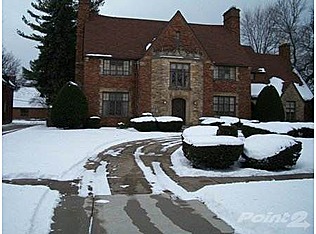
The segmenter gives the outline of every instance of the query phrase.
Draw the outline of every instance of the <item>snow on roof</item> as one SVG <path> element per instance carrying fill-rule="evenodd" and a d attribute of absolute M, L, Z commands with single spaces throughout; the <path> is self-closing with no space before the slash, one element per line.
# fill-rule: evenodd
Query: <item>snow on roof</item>
<path fill-rule="evenodd" d="M 45 108 L 47 107 L 45 103 L 45 98 L 40 97 L 40 92 L 34 87 L 21 87 L 21 88 L 15 91 L 14 92 L 13 103 L 13 107 L 16 108 Z"/>
<path fill-rule="evenodd" d="M 103 54 L 89 53 L 90 54 L 86 54 L 86 56 L 91 57 L 107 57 L 111 58 L 113 56 L 110 54 Z"/>
<path fill-rule="evenodd" d="M 269 84 L 257 83 L 252 83 L 251 86 L 251 97 L 256 98 L 257 98 L 265 86 L 266 87 L 268 85 L 273 85 L 276 89 L 280 97 L 283 94 L 282 89 L 283 91 L 283 86 L 284 80 L 280 79 L 282 78 L 274 77 L 269 78 L 270 82 Z"/>
<path fill-rule="evenodd" d="M 294 83 L 294 85 L 304 101 L 308 101 L 312 99 L 314 97 L 312 92 L 311 91 L 308 87 L 306 83 L 299 73 L 296 69 L 293 69 L 293 71 L 300 79 L 303 85 L 300 85 L 296 83 Z"/>
<path fill-rule="evenodd" d="M 252 83 L 251 86 L 251 97 L 256 98 L 257 98 L 262 90 L 266 85 L 267 84 L 257 83 Z"/>
<path fill-rule="evenodd" d="M 298 142 L 292 137 L 284 135 L 271 134 L 267 134 L 265 135 L 254 135 L 249 137 L 245 139 L 244 146 L 244 152 L 246 156 L 259 160 L 276 155 L 283 150 L 288 147 L 295 145 Z"/>
<path fill-rule="evenodd" d="M 271 77 L 270 80 L 270 84 L 268 85 L 273 85 L 276 89 L 279 94 L 280 97 L 282 94 L 282 92 L 284 80 L 280 79 L 282 78 L 275 77 Z"/>

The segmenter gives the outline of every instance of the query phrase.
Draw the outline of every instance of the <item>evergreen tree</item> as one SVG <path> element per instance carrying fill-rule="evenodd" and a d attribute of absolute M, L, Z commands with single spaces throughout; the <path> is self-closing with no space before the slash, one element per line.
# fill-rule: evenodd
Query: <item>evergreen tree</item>
<path fill-rule="evenodd" d="M 78 2 L 74 0 L 36 0 L 36 2 L 30 5 L 37 11 L 28 10 L 27 12 L 33 21 L 27 20 L 25 16 L 23 16 L 22 21 L 36 32 L 28 35 L 18 30 L 19 35 L 25 38 L 39 42 L 38 48 L 39 50 L 39 54 L 38 58 L 30 62 L 30 70 L 23 68 L 23 75 L 28 79 L 37 81 L 36 85 L 42 96 L 46 98 L 47 104 L 52 104 L 58 92 L 64 84 L 75 79 L 75 57 L 76 35 L 76 21 L 78 6 Z M 105 0 L 96 0 L 91 2 L 91 11 L 96 12 L 98 8 Z"/>
<path fill-rule="evenodd" d="M 78 86 L 78 85 L 72 82 L 67 82 L 61 89 L 56 98 L 53 104 L 51 114 L 51 118 L 53 126 L 60 128 L 69 129 L 82 128 L 87 118 L 88 114 L 88 103 L 86 98 L 84 94 Z"/>
<path fill-rule="evenodd" d="M 281 99 L 277 91 L 273 85 L 268 85 L 259 94 L 255 108 L 254 114 L 254 118 L 258 120 L 263 122 L 274 121 L 284 121 L 285 117 L 284 110 Z"/>

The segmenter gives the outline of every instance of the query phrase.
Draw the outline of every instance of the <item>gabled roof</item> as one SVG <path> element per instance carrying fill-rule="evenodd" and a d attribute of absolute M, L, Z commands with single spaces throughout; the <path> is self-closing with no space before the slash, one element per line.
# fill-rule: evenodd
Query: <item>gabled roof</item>
<path fill-rule="evenodd" d="M 110 55 L 114 58 L 135 59 L 140 59 L 146 54 L 146 46 L 159 36 L 168 25 L 170 21 L 162 21 L 138 19 L 121 18 L 115 17 L 96 15 L 91 15 L 85 26 L 84 54 L 101 54 Z M 209 57 L 215 64 L 248 66 L 249 62 L 247 54 L 242 46 L 234 41 L 233 36 L 224 26 L 214 25 L 192 24 L 188 23 L 189 28 L 190 27 L 196 38 L 200 43 Z M 178 12 L 176 14 L 182 14 Z"/>

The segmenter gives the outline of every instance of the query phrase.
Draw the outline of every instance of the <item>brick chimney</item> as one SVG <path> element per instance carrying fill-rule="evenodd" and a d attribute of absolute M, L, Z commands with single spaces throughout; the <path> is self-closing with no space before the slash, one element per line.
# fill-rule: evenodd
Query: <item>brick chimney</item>
<path fill-rule="evenodd" d="M 280 45 L 279 48 L 279 56 L 285 61 L 290 64 L 291 62 L 291 57 L 290 44 L 288 43 L 284 43 Z"/>
<path fill-rule="evenodd" d="M 77 83 L 81 86 L 83 85 L 84 71 L 84 40 L 85 24 L 90 14 L 90 0 L 79 0 L 79 6 L 77 18 L 77 32 L 76 37 L 77 35 L 76 44 L 76 58 L 75 75 L 75 79 Z"/>
<path fill-rule="evenodd" d="M 234 34 L 234 36 L 237 42 L 240 43 L 240 10 L 235 7 L 231 7 L 230 9 L 226 11 L 223 15 L 224 21 L 224 27 Z"/>

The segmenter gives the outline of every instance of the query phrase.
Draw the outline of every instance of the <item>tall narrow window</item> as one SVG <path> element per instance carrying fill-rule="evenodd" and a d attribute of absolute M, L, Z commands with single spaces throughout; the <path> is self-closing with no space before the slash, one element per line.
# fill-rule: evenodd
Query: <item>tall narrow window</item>
<path fill-rule="evenodd" d="M 175 63 L 171 63 L 170 66 L 170 88 L 178 89 L 182 89 L 189 88 L 190 76 L 190 65 L 188 64 Z"/>
<path fill-rule="evenodd" d="M 129 98 L 129 94 L 128 93 L 114 92 L 104 92 L 102 95 L 102 116 L 109 117 L 109 116 L 118 117 L 127 117 L 128 115 Z"/>
<path fill-rule="evenodd" d="M 222 115 L 235 116 L 236 114 L 236 99 L 235 97 L 225 96 L 214 96 L 213 99 L 213 106 L 214 114 L 219 116 Z"/>
<path fill-rule="evenodd" d="M 132 63 L 131 61 L 119 60 L 114 60 L 105 59 L 101 60 L 101 73 L 105 75 L 118 76 L 126 76 L 131 75 L 131 69 Z"/>
<path fill-rule="evenodd" d="M 292 121 L 296 120 L 296 103 L 293 101 L 288 101 L 287 100 L 285 109 L 286 113 L 286 120 L 288 121 Z"/>
<path fill-rule="evenodd" d="M 223 66 L 216 66 L 214 70 L 214 79 L 219 80 L 236 80 L 236 69 L 235 67 Z"/>

